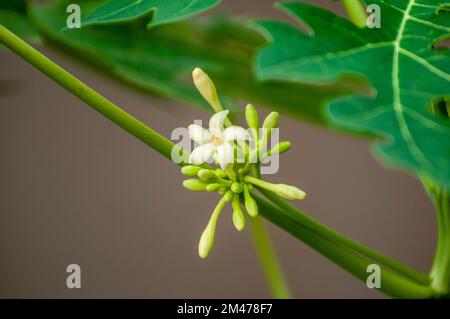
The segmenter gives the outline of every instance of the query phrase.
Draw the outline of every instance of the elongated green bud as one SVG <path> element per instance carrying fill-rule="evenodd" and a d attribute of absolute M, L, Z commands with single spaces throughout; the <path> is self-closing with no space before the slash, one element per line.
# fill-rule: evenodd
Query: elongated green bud
<path fill-rule="evenodd" d="M 183 181 L 183 186 L 188 189 L 194 191 L 202 191 L 206 190 L 207 184 L 198 179 L 188 179 Z"/>
<path fill-rule="evenodd" d="M 281 154 L 287 152 L 291 147 L 291 143 L 287 141 L 284 141 L 277 144 L 262 157 L 269 157 L 276 154 Z"/>
<path fill-rule="evenodd" d="M 215 112 L 223 111 L 223 108 L 218 97 L 216 88 L 213 82 L 207 74 L 203 70 L 199 68 L 195 68 L 192 74 L 194 83 L 196 87 L 203 97 L 211 106 Z"/>
<path fill-rule="evenodd" d="M 276 112 L 271 112 L 264 120 L 262 128 L 267 129 L 271 129 L 276 128 L 278 127 L 279 119 L 279 114 Z"/>
<path fill-rule="evenodd" d="M 216 225 L 221 212 L 226 204 L 231 199 L 229 195 L 225 195 L 218 203 L 215 208 L 206 227 L 202 233 L 200 239 L 198 247 L 198 252 L 200 257 L 204 259 L 208 256 L 214 245 L 215 237 Z"/>
<path fill-rule="evenodd" d="M 243 179 L 248 183 L 250 183 L 258 187 L 264 188 L 277 194 L 280 196 L 290 200 L 301 200 L 306 197 L 306 193 L 296 187 L 290 185 L 282 184 L 273 184 L 251 176 L 247 176 Z"/>
<path fill-rule="evenodd" d="M 242 231 L 244 229 L 245 225 L 245 217 L 240 204 L 239 195 L 235 194 L 233 198 L 232 204 L 233 210 L 233 222 L 234 226 L 238 231 Z"/>
<path fill-rule="evenodd" d="M 276 184 L 275 192 L 282 197 L 283 197 L 289 200 L 301 200 L 305 198 L 306 197 L 306 193 L 298 188 L 294 186 L 283 184 Z"/>
<path fill-rule="evenodd" d="M 208 184 L 206 188 L 207 191 L 210 192 L 218 191 L 222 186 L 221 184 L 214 183 L 212 184 Z"/>
<path fill-rule="evenodd" d="M 181 172 L 183 175 L 192 177 L 197 176 L 198 172 L 203 169 L 201 168 L 203 167 L 192 165 L 188 165 L 183 167 L 182 166 Z"/>
<path fill-rule="evenodd" d="M 264 150 L 270 138 L 272 133 L 272 129 L 277 128 L 278 126 L 279 118 L 279 114 L 276 112 L 271 112 L 266 118 L 263 123 L 262 130 L 262 136 L 259 145 L 259 150 L 262 151 Z"/>
<path fill-rule="evenodd" d="M 252 217 L 256 217 L 258 214 L 258 207 L 256 202 L 250 195 L 248 186 L 245 183 L 243 188 L 244 190 L 244 200 L 245 208 L 248 214 Z"/>
<path fill-rule="evenodd" d="M 248 125 L 251 130 L 253 138 L 255 142 L 255 144 L 258 140 L 259 128 L 259 116 L 255 108 L 250 104 L 249 103 L 246 107 L 245 114 L 246 120 Z"/>
<path fill-rule="evenodd" d="M 205 182 L 208 183 L 214 182 L 218 180 L 219 179 L 217 175 L 214 171 L 207 169 L 201 169 L 197 174 L 200 179 Z"/>
<path fill-rule="evenodd" d="M 246 107 L 245 114 L 246 120 L 249 128 L 255 129 L 259 129 L 259 116 L 256 110 L 253 105 L 249 104 Z"/>

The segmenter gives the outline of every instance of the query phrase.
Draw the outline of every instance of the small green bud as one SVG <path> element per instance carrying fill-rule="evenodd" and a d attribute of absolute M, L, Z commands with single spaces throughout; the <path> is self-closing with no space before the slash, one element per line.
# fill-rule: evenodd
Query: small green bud
<path fill-rule="evenodd" d="M 221 188 L 220 188 L 218 192 L 219 192 L 220 195 L 225 195 L 225 194 L 227 190 L 227 188 L 223 187 Z"/>
<path fill-rule="evenodd" d="M 208 184 L 206 188 L 207 191 L 210 192 L 218 191 L 221 187 L 223 185 L 215 183 L 214 183 L 212 184 Z"/>
<path fill-rule="evenodd" d="M 231 191 L 236 194 L 238 194 L 242 192 L 242 187 L 240 183 L 238 182 L 233 182 L 231 186 Z"/>
<path fill-rule="evenodd" d="M 270 150 L 266 153 L 264 157 L 268 157 L 273 155 L 276 154 L 281 154 L 287 152 L 291 147 L 291 143 L 287 141 L 284 141 L 277 144 Z"/>
<path fill-rule="evenodd" d="M 203 97 L 211 106 L 215 112 L 219 112 L 223 110 L 223 108 L 218 97 L 215 85 L 208 75 L 200 68 L 194 68 L 192 75 L 194 84 L 200 93 Z"/>
<path fill-rule="evenodd" d="M 198 172 L 203 169 L 202 168 L 201 166 L 189 165 L 188 165 L 183 167 L 182 166 L 181 172 L 183 175 L 192 177 L 197 176 Z"/>
<path fill-rule="evenodd" d="M 228 191 L 223 197 L 224 201 L 227 202 L 231 201 L 233 197 L 234 194 L 230 191 Z"/>
<path fill-rule="evenodd" d="M 259 128 L 259 117 L 257 112 L 253 105 L 249 104 L 246 107 L 245 114 L 246 120 L 249 127 L 250 128 L 258 130 Z"/>
<path fill-rule="evenodd" d="M 276 112 L 271 112 L 266 118 L 263 123 L 263 124 L 262 128 L 266 129 L 270 129 L 277 128 L 278 126 L 279 118 L 279 114 Z"/>
<path fill-rule="evenodd" d="M 252 217 L 256 217 L 258 214 L 258 207 L 256 202 L 251 196 L 249 192 L 249 186 L 252 186 L 250 185 L 244 184 L 244 200 L 245 208 L 248 214 Z"/>
<path fill-rule="evenodd" d="M 272 133 L 272 129 L 276 128 L 278 127 L 279 115 L 277 112 L 271 112 L 266 118 L 263 123 L 262 129 L 262 136 L 259 142 L 259 150 L 262 151 L 266 148 L 268 141 L 270 138 Z"/>
<path fill-rule="evenodd" d="M 242 231 L 244 229 L 245 225 L 245 217 L 240 204 L 239 195 L 235 194 L 233 198 L 232 204 L 233 212 L 233 223 L 235 227 L 238 231 Z"/>
<path fill-rule="evenodd" d="M 301 200 L 305 198 L 306 197 L 306 193 L 296 187 L 290 185 L 282 184 L 276 184 L 274 189 L 277 194 L 289 200 Z"/>
<path fill-rule="evenodd" d="M 188 189 L 194 191 L 202 191 L 206 190 L 207 185 L 205 183 L 198 179 L 188 179 L 183 181 L 183 186 Z"/>
<path fill-rule="evenodd" d="M 198 247 L 198 252 L 200 257 L 203 259 L 207 258 L 214 245 L 215 237 L 215 229 L 213 230 L 209 223 L 208 225 L 202 233 L 200 239 Z"/>
<path fill-rule="evenodd" d="M 207 169 L 201 169 L 197 174 L 200 179 L 205 182 L 209 183 L 214 182 L 218 180 L 218 176 L 217 175 L 214 171 Z"/>

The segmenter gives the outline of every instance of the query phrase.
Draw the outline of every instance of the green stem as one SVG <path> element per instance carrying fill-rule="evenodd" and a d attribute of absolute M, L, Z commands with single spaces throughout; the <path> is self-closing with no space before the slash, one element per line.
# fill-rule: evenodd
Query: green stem
<path fill-rule="evenodd" d="M 432 281 L 431 285 L 437 292 L 441 296 L 449 295 L 450 291 L 450 214 L 450 192 L 444 188 L 435 187 L 431 191 L 436 209 L 438 230 L 438 237 L 435 257 L 430 274 Z"/>
<path fill-rule="evenodd" d="M 261 215 L 292 234 L 320 252 L 359 278 L 366 278 L 365 267 L 369 262 L 378 261 L 382 262 L 383 271 L 382 290 L 394 296 L 405 297 L 430 297 L 434 292 L 429 286 L 421 285 L 428 281 L 427 277 L 408 268 L 397 262 L 387 258 L 331 230 L 298 211 L 275 194 L 261 190 L 271 201 L 275 202 L 277 206 L 257 197 L 261 210 Z M 16 36 L 0 24 L 0 41 L 17 54 L 107 118 L 167 158 L 171 160 L 172 148 L 177 147 L 177 151 L 183 152 L 181 148 L 176 146 L 170 141 L 118 107 L 98 93 L 77 79 L 43 55 Z M 446 271 L 442 270 L 441 281 L 447 277 Z M 443 269 L 444 263 L 440 262 L 438 269 Z M 268 250 L 264 250 L 264 255 L 269 256 Z M 275 277 L 274 272 L 270 272 L 271 276 Z M 271 265 L 278 265 L 275 261 Z M 259 236 L 264 233 L 259 231 Z"/>
<path fill-rule="evenodd" d="M 420 284 L 427 285 L 430 283 L 430 278 L 426 275 L 411 268 L 397 261 L 383 255 L 355 241 L 354 241 L 322 224 L 297 209 L 297 208 L 274 193 L 262 188 L 258 188 L 259 191 L 287 214 L 302 224 L 303 226 L 313 230 L 319 235 L 332 241 L 340 247 L 350 249 L 357 253 L 370 259 L 378 264 L 382 265 Z"/>
<path fill-rule="evenodd" d="M 18 55 L 73 94 L 110 120 L 170 160 L 173 143 L 126 112 L 76 78 L 35 49 L 0 24 L 0 41 L 6 46 Z M 179 152 L 183 152 L 180 147 Z"/>
<path fill-rule="evenodd" d="M 274 297 L 280 299 L 289 299 L 293 297 L 283 272 L 269 233 L 262 219 L 258 216 L 250 219 L 250 231 L 254 247 L 257 253 L 264 271 L 268 285 Z M 254 169 L 254 175 L 260 177 L 259 167 L 255 164 Z"/>
<path fill-rule="evenodd" d="M 270 221 L 311 247 L 335 263 L 361 280 L 365 281 L 369 275 L 366 268 L 371 264 L 379 264 L 381 271 L 381 285 L 380 290 L 391 296 L 399 298 L 429 298 L 434 296 L 435 292 L 430 286 L 419 283 L 394 271 L 390 268 L 367 256 L 360 254 L 349 248 L 341 245 L 332 238 L 324 237 L 328 235 L 307 226 L 304 219 L 306 216 L 297 211 L 293 212 L 282 209 L 253 193 L 252 195 L 257 201 L 260 208 L 260 214 Z M 292 214 L 298 215 L 294 220 Z"/>
<path fill-rule="evenodd" d="M 253 244 L 259 258 L 270 289 L 274 298 L 283 299 L 288 299 L 293 298 L 282 270 L 274 247 L 267 229 L 262 218 L 258 216 L 250 219 L 250 231 Z"/>
<path fill-rule="evenodd" d="M 361 28 L 365 27 L 366 25 L 367 20 L 367 16 L 363 6 L 360 0 L 343 0 L 343 3 L 346 10 L 351 21 L 357 26 Z"/>

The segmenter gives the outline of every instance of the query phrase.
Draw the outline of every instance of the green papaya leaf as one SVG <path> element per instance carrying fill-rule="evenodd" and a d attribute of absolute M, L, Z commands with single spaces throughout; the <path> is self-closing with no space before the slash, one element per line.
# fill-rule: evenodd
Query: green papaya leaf
<path fill-rule="evenodd" d="M 68 48 L 67 53 L 75 55 L 136 87 L 209 109 L 209 107 L 192 84 L 191 72 L 196 67 L 201 67 L 214 79 L 224 103 L 229 107 L 234 105 L 233 101 L 242 100 L 271 107 L 317 123 L 323 123 L 323 116 L 321 106 L 327 98 L 341 94 L 347 83 L 337 85 L 319 86 L 281 82 L 273 83 L 264 83 L 252 77 L 251 60 L 256 49 L 265 42 L 257 32 L 238 21 L 221 16 L 185 21 L 164 26 L 147 31 L 138 19 L 132 24 L 99 25 L 88 28 L 62 30 L 65 24 L 66 16 L 64 8 L 70 1 L 57 1 L 59 2 L 30 6 L 30 13 L 34 23 L 44 35 L 61 46 Z M 93 11 L 98 7 L 98 1 L 85 1 L 81 7 L 83 15 Z"/>
<path fill-rule="evenodd" d="M 147 26 L 153 26 L 165 24 L 182 20 L 186 18 L 206 10 L 218 4 L 220 0 L 135 0 L 110 0 L 89 15 L 82 23 L 83 26 L 97 24 L 113 23 L 127 21 L 139 18 L 148 14 L 152 13 L 152 19 Z"/>
<path fill-rule="evenodd" d="M 435 49 L 432 45 L 450 35 L 450 16 L 447 11 L 448 5 L 441 0 L 396 0 L 390 1 L 372 0 L 381 10 L 381 28 L 358 28 L 348 21 L 328 11 L 311 5 L 298 2 L 284 3 L 278 6 L 305 25 L 307 32 L 286 23 L 275 21 L 256 22 L 270 40 L 270 44 L 259 52 L 256 63 L 256 71 L 259 78 L 321 83 L 332 80 L 344 74 L 351 74 L 368 79 L 375 90 L 373 96 L 351 96 L 334 100 L 329 104 L 328 115 L 330 122 L 340 128 L 375 134 L 383 138 L 376 145 L 376 153 L 389 165 L 407 168 L 450 188 L 450 120 L 431 111 L 433 103 L 450 97 L 450 51 L 446 48 Z"/>

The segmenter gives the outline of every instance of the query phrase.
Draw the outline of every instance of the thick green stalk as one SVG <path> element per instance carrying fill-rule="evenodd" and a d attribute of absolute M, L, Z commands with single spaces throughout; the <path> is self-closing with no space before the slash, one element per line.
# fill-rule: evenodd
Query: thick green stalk
<path fill-rule="evenodd" d="M 73 94 L 110 120 L 170 160 L 173 144 L 161 135 L 138 120 L 92 89 L 76 78 L 18 37 L 0 24 L 0 41 L 6 46 L 18 55 Z"/>
<path fill-rule="evenodd" d="M 280 299 L 289 299 L 293 297 L 287 281 L 282 270 L 275 248 L 271 240 L 270 235 L 263 221 L 259 215 L 254 218 L 251 218 L 250 223 L 250 230 L 252 241 L 257 252 L 270 289 L 274 297 Z M 258 165 L 253 165 L 255 176 L 260 177 L 260 170 Z"/>
<path fill-rule="evenodd" d="M 432 281 L 431 286 L 442 296 L 448 296 L 450 292 L 450 192 L 444 188 L 435 188 L 432 192 L 437 215 L 438 237 L 435 257 L 430 274 Z"/>
<path fill-rule="evenodd" d="M 360 0 L 343 0 L 344 7 L 346 10 L 350 20 L 357 26 L 361 28 L 365 27 L 366 25 L 367 20 L 367 16 L 363 6 Z"/>
<path fill-rule="evenodd" d="M 376 263 L 384 266 L 420 284 L 427 285 L 430 283 L 430 278 L 426 275 L 411 268 L 397 261 L 383 255 L 357 242 L 352 240 L 341 234 L 320 223 L 299 210 L 297 208 L 274 193 L 262 188 L 258 188 L 259 191 L 287 214 L 294 219 L 301 223 L 303 227 L 307 227 L 315 232 L 319 235 L 332 241 L 341 247 L 349 249 L 360 255 L 365 256 Z"/>
<path fill-rule="evenodd" d="M 370 274 L 367 271 L 367 266 L 371 264 L 379 264 L 381 271 L 381 285 L 380 290 L 393 297 L 402 298 L 429 298 L 433 296 L 435 292 L 430 286 L 421 284 L 406 277 L 381 264 L 369 257 L 359 254 L 351 249 L 343 247 L 332 239 L 328 238 L 313 228 L 306 226 L 301 218 L 292 219 L 291 213 L 274 205 L 256 194 L 252 194 L 257 201 L 260 208 L 260 214 L 270 221 L 311 247 L 364 282 Z"/>
<path fill-rule="evenodd" d="M 259 197 L 258 201 L 261 208 L 261 215 L 317 250 L 360 279 L 364 279 L 368 275 L 364 272 L 368 263 L 381 260 L 383 269 L 382 286 L 381 290 L 393 296 L 402 297 L 412 297 L 416 298 L 429 297 L 433 294 L 433 290 L 428 286 L 420 284 L 428 279 L 422 275 L 359 244 L 331 230 L 296 210 L 275 194 L 266 191 L 266 196 L 278 206 L 273 205 Z M 125 130 L 167 158 L 171 158 L 172 149 L 175 145 L 167 139 L 118 107 L 114 104 L 77 79 L 16 36 L 0 24 L 0 41 L 17 54 L 93 108 Z"/>
<path fill-rule="evenodd" d="M 261 217 L 257 216 L 250 219 L 250 231 L 253 244 L 260 260 L 270 289 L 274 297 L 280 299 L 288 299 L 293 298 L 282 270 L 274 247 L 267 229 Z"/>

